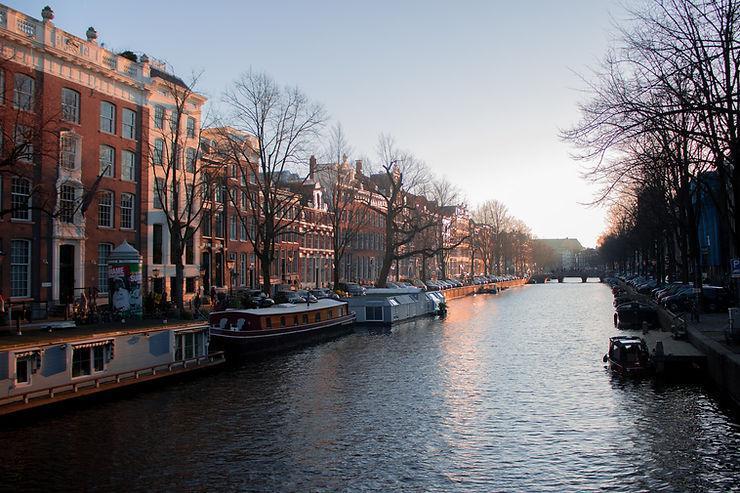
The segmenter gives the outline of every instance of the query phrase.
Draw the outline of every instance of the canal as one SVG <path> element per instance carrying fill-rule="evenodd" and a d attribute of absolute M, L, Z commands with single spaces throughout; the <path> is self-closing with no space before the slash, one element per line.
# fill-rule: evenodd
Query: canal
<path fill-rule="evenodd" d="M 359 329 L 336 340 L 180 382 L 86 403 L 47 409 L 20 420 L 5 423 L 0 432 L 0 471 L 4 487 L 14 484 L 24 490 L 59 488 L 81 490 L 366 491 L 542 491 L 609 490 L 726 491 L 738 486 L 740 475 L 740 429 L 737 418 L 700 385 L 626 381 L 610 376 L 601 362 L 608 336 L 613 334 L 611 294 L 606 285 L 566 283 L 519 287 L 496 296 L 483 295 L 452 301 L 446 320 L 424 320 L 387 330 Z"/>

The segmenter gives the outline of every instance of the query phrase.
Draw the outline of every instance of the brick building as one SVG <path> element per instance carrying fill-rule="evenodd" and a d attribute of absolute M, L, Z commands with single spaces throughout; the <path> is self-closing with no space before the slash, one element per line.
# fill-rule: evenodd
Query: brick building
<path fill-rule="evenodd" d="M 144 123 L 148 118 L 146 101 L 149 76 L 144 65 L 106 50 L 97 44 L 97 33 L 90 27 L 85 40 L 58 29 L 53 23 L 53 11 L 45 7 L 41 21 L 0 4 L 0 42 L 2 46 L 0 124 L 2 128 L 2 165 L 0 169 L 0 197 L 3 213 L 0 219 L 1 260 L 0 284 L 11 301 L 32 303 L 37 314 L 51 305 L 63 303 L 80 294 L 84 288 L 97 288 L 103 295 L 108 291 L 107 258 L 113 248 L 125 240 L 140 249 L 143 244 L 141 196 L 148 183 L 141 173 L 141 157 L 148 138 Z"/>

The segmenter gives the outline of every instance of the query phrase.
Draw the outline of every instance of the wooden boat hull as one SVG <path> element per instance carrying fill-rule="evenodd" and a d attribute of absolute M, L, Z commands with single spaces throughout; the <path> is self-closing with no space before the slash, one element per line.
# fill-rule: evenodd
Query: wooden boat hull
<path fill-rule="evenodd" d="M 231 352 L 244 352 L 251 353 L 274 352 L 309 343 L 328 339 L 351 329 L 356 317 L 354 313 L 331 319 L 307 324 L 279 328 L 238 331 L 211 327 L 210 332 L 212 347 Z"/>

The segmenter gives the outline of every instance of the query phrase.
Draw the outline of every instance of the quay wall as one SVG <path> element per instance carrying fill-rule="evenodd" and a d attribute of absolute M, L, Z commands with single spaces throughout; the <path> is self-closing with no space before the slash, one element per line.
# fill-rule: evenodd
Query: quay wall
<path fill-rule="evenodd" d="M 515 280 L 498 282 L 481 285 L 473 285 L 456 288 L 452 288 L 444 291 L 443 292 L 447 301 L 464 297 L 495 287 L 499 289 L 504 288 L 508 288 L 520 286 L 526 284 L 528 280 L 526 279 L 517 279 Z"/>
<path fill-rule="evenodd" d="M 706 355 L 706 370 L 708 375 L 716 387 L 724 394 L 731 398 L 735 405 L 740 406 L 740 355 L 733 352 L 724 346 L 720 342 L 709 337 L 695 327 L 688 328 L 688 340 L 698 349 Z"/>

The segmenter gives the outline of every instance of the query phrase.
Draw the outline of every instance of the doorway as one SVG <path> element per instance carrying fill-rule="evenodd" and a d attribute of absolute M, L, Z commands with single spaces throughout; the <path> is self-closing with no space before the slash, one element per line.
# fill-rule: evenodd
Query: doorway
<path fill-rule="evenodd" d="M 75 272 L 75 245 L 60 245 L 59 250 L 59 294 L 61 303 L 74 303 Z"/>

